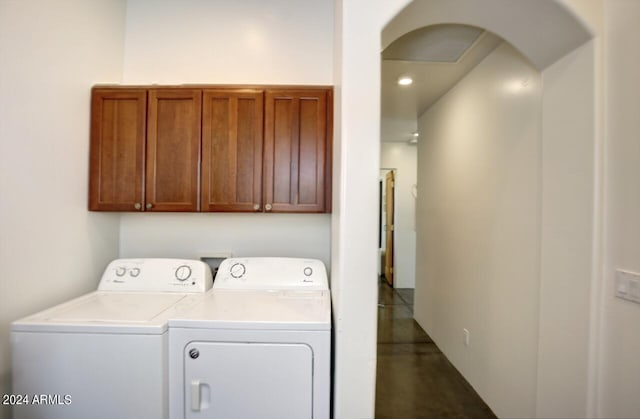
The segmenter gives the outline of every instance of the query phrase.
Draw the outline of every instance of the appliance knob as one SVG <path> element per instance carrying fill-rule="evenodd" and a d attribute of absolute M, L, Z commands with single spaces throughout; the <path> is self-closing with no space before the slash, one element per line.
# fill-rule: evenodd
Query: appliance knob
<path fill-rule="evenodd" d="M 190 267 L 186 265 L 182 265 L 177 268 L 177 269 L 175 273 L 175 277 L 180 281 L 184 281 L 188 279 L 191 276 L 192 272 Z"/>
<path fill-rule="evenodd" d="M 230 273 L 233 278 L 240 278 L 245 274 L 246 270 L 246 268 L 244 264 L 240 263 L 236 263 L 230 267 Z"/>
<path fill-rule="evenodd" d="M 138 277 L 140 273 L 140 268 L 132 268 L 129 273 L 130 276 L 133 277 Z"/>
<path fill-rule="evenodd" d="M 307 277 L 312 275 L 313 271 L 314 270 L 310 267 L 305 267 L 303 271 L 304 275 L 307 276 Z"/>
<path fill-rule="evenodd" d="M 119 267 L 117 267 L 115 272 L 118 277 L 120 277 L 124 276 L 126 272 L 126 268 L 121 266 Z"/>
<path fill-rule="evenodd" d="M 189 350 L 189 354 L 190 358 L 195 359 L 197 359 L 199 357 L 199 353 L 198 349 L 194 348 Z"/>

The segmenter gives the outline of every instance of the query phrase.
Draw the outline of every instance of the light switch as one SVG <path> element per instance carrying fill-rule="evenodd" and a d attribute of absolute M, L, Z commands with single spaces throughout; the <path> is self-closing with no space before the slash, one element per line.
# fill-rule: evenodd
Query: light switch
<path fill-rule="evenodd" d="M 630 279 L 628 280 L 627 289 L 627 294 L 630 298 L 635 300 L 636 301 L 640 301 L 640 284 L 638 280 L 636 279 Z"/>
<path fill-rule="evenodd" d="M 640 303 L 640 274 L 618 269 L 620 270 L 616 270 L 615 281 L 615 293 L 616 297 L 630 301 Z"/>

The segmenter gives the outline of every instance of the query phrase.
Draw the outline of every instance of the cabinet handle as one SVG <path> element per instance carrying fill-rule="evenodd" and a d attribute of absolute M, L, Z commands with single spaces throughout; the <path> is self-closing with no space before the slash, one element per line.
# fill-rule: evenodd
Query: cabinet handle
<path fill-rule="evenodd" d="M 137 202 L 134 204 L 134 208 L 137 210 L 140 210 L 142 207 L 141 203 Z"/>
<path fill-rule="evenodd" d="M 255 204 L 254 203 L 253 208 L 255 211 L 259 211 L 260 207 L 260 205 L 259 204 Z"/>
<path fill-rule="evenodd" d="M 150 209 L 154 206 L 150 203 L 147 203 L 145 207 L 147 208 L 145 209 Z"/>
<path fill-rule="evenodd" d="M 265 208 L 267 211 L 271 211 L 272 210 L 272 206 L 271 204 L 267 204 L 266 203 Z"/>

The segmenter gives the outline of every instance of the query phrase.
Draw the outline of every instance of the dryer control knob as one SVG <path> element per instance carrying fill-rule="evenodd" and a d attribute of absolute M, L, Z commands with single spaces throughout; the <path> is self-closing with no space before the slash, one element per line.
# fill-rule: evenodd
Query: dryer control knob
<path fill-rule="evenodd" d="M 188 279 L 191 276 L 192 272 L 190 267 L 186 265 L 181 265 L 176 269 L 175 276 L 179 281 L 184 281 Z"/>
<path fill-rule="evenodd" d="M 244 264 L 240 263 L 236 263 L 232 265 L 230 269 L 230 273 L 233 278 L 241 278 L 246 272 L 246 268 Z"/>
<path fill-rule="evenodd" d="M 303 272 L 306 277 L 311 276 L 313 272 L 313 269 L 310 267 L 305 267 Z"/>
<path fill-rule="evenodd" d="M 119 267 L 117 267 L 115 273 L 118 277 L 120 277 L 124 276 L 126 272 L 126 268 L 121 266 Z"/>

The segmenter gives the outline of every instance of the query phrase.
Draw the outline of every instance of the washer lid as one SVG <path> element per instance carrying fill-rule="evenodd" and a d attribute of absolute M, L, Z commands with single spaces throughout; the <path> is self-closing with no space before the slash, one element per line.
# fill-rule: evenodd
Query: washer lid
<path fill-rule="evenodd" d="M 285 290 L 263 291 L 247 291 L 216 289 L 201 299 L 193 308 L 177 314 L 169 320 L 169 327 L 225 329 L 296 330 L 331 330 L 331 304 L 329 291 L 299 291 Z"/>
<path fill-rule="evenodd" d="M 143 323 L 148 322 L 183 298 L 184 294 L 108 293 L 95 293 L 82 301 L 65 309 L 54 312 L 47 320 L 51 322 L 74 322 Z"/>
<path fill-rule="evenodd" d="M 141 293 L 129 292 L 125 293 L 97 291 L 86 295 L 17 321 L 12 324 L 12 331 L 63 332 L 92 333 L 162 333 L 166 331 L 168 317 L 173 314 L 178 306 L 184 308 L 185 304 L 179 303 L 182 299 L 194 299 L 198 297 L 187 298 L 185 294 L 169 293 Z"/>

